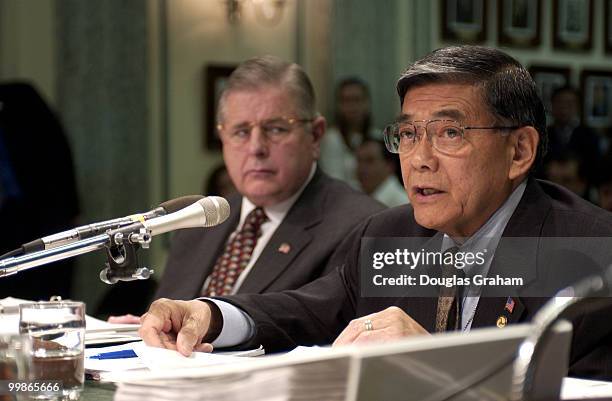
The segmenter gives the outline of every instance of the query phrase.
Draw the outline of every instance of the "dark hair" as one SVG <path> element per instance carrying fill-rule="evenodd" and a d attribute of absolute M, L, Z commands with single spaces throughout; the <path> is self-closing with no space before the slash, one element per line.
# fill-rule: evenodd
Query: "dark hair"
<path fill-rule="evenodd" d="M 498 121 L 498 123 L 521 126 L 532 126 L 539 134 L 539 144 L 533 170 L 541 163 L 547 149 L 546 116 L 543 104 L 537 92 L 536 85 L 529 73 L 516 59 L 497 49 L 480 46 L 463 45 L 444 48 L 433 51 L 408 67 L 398 81 L 397 90 L 402 104 L 408 90 L 416 86 L 435 83 L 455 83 L 471 85 L 481 88 L 485 104 Z"/>
<path fill-rule="evenodd" d="M 338 101 L 341 91 L 348 86 L 356 86 L 360 87 L 367 99 L 370 100 L 370 91 L 367 83 L 358 77 L 350 76 L 342 79 L 338 82 L 335 91 L 335 96 L 336 102 Z M 350 133 L 348 131 L 348 124 L 345 118 L 341 115 L 336 107 L 335 116 L 336 124 L 343 138 L 347 138 Z M 364 138 L 368 138 L 371 125 L 371 112 L 369 112 L 364 120 L 362 127 L 360 127 L 360 133 L 362 133 Z"/>
<path fill-rule="evenodd" d="M 364 146 L 370 143 L 378 145 L 382 157 L 386 162 L 392 166 L 393 171 L 394 175 L 398 178 L 399 182 L 403 184 L 401 174 L 401 165 L 398 154 L 395 154 L 388 151 L 384 142 L 381 140 L 370 138 L 366 138 L 360 145 L 360 147 Z"/>
<path fill-rule="evenodd" d="M 224 163 L 220 163 L 220 164 L 216 166 L 205 180 L 205 187 L 203 193 L 205 195 L 218 195 L 222 192 L 220 190 L 219 181 L 220 177 L 224 174 L 228 174 L 226 166 Z"/>
<path fill-rule="evenodd" d="M 217 120 L 222 121 L 225 99 L 231 91 L 252 90 L 271 85 L 276 85 L 291 92 L 298 108 L 301 118 L 311 118 L 316 114 L 315 105 L 315 93 L 311 82 L 304 70 L 299 65 L 281 59 L 277 57 L 268 55 L 249 59 L 240 64 L 229 77 L 221 95 L 218 105 Z"/>
<path fill-rule="evenodd" d="M 381 140 L 371 138 L 367 138 L 363 140 L 363 141 L 359 146 L 361 147 L 371 143 L 379 146 L 380 152 L 381 157 L 388 162 L 392 162 L 394 163 L 397 158 L 397 154 L 394 154 L 388 151 L 384 142 Z"/>

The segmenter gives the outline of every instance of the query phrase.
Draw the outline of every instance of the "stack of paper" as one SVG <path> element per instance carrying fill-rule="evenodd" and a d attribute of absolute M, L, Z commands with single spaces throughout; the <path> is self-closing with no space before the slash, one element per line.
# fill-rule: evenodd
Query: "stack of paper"
<path fill-rule="evenodd" d="M 153 371 L 147 374 L 126 372 L 122 376 L 115 397 L 116 401 L 174 400 L 187 401 L 226 400 L 360 400 L 395 401 L 401 399 L 508 399 L 512 386 L 512 368 L 518 347 L 532 330 L 530 325 L 515 325 L 501 330 L 494 328 L 473 329 L 471 333 L 441 333 L 429 336 L 416 336 L 390 343 L 351 347 L 309 349 L 284 355 L 255 358 L 246 358 L 245 362 L 198 368 Z M 552 332 L 537 369 L 547 374 L 539 380 L 536 399 L 559 399 L 562 375 L 566 372 L 571 338 L 571 326 L 567 323 Z"/>
<path fill-rule="evenodd" d="M 188 359 L 175 351 L 159 348 L 146 346 L 142 341 L 114 346 L 99 348 L 90 348 L 85 350 L 85 371 L 94 380 L 115 382 L 124 378 L 126 372 L 139 372 L 147 377 L 153 371 L 159 374 L 167 374 L 177 369 L 200 368 L 213 365 L 217 366 L 233 363 L 243 363 L 245 357 L 262 355 L 264 351 L 262 347 L 252 350 L 229 353 L 208 353 L 194 352 Z M 107 355 L 119 351 L 133 351 L 134 357 L 98 359 L 100 355 Z"/>
<path fill-rule="evenodd" d="M 86 316 L 86 329 L 85 344 L 86 346 L 127 342 L 134 341 L 141 341 L 138 332 L 139 324 L 116 324 L 103 321 L 90 316 Z"/>
<path fill-rule="evenodd" d="M 350 361 L 350 356 L 341 352 L 326 356 L 322 353 L 274 356 L 259 358 L 248 358 L 239 364 L 230 364 L 211 366 L 205 368 L 176 370 L 169 374 L 149 374 L 146 378 L 141 374 L 124 375 L 124 381 L 119 384 L 114 401 L 140 401 L 149 400 L 172 401 L 245 400 L 344 400 L 346 396 Z"/>

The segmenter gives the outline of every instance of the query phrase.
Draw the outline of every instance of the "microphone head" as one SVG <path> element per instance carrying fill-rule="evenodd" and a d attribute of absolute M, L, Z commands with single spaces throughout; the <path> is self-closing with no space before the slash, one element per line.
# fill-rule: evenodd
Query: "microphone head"
<path fill-rule="evenodd" d="M 229 216 L 230 212 L 230 206 L 227 200 L 221 197 L 215 196 L 211 196 L 201 199 L 198 203 L 203 207 L 206 218 L 206 221 L 204 227 L 209 227 L 217 225 L 221 223 L 226 220 Z"/>
<path fill-rule="evenodd" d="M 159 207 L 163 208 L 166 214 L 173 213 L 190 205 L 197 202 L 204 197 L 201 195 L 188 195 L 166 201 L 160 204 Z"/>

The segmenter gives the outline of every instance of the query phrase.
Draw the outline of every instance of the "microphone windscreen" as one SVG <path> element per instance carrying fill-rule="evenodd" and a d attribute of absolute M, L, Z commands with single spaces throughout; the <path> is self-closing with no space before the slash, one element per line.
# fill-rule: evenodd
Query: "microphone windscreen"
<path fill-rule="evenodd" d="M 159 207 L 163 208 L 167 214 L 173 213 L 190 205 L 197 202 L 205 196 L 199 195 L 188 195 L 166 201 L 160 204 Z"/>
<path fill-rule="evenodd" d="M 216 196 L 210 196 L 198 201 L 204 210 L 206 218 L 206 222 L 204 227 L 209 227 L 217 225 L 221 223 L 226 220 L 229 216 L 230 212 L 230 208 L 229 204 L 226 199 Z"/>

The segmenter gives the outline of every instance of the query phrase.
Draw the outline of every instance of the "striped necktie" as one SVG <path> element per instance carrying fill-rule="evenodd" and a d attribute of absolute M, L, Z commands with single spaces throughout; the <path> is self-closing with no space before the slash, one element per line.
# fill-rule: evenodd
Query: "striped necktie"
<path fill-rule="evenodd" d="M 456 285 L 448 287 L 441 285 L 438 299 L 436 317 L 436 323 L 435 332 L 453 331 L 460 328 L 461 318 L 461 295 Z M 454 276 L 461 278 L 465 277 L 462 269 L 457 269 L 453 263 L 443 263 L 441 275 L 443 279 L 448 279 Z M 447 262 L 449 259 L 454 262 L 458 247 L 454 246 L 443 253 L 443 262 Z"/>

